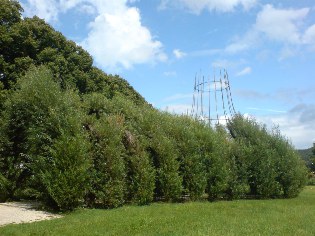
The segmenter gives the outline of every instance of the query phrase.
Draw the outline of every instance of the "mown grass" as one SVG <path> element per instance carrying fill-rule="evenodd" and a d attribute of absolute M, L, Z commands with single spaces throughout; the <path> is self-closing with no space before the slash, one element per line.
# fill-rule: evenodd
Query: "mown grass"
<path fill-rule="evenodd" d="M 291 199 L 261 200 L 253 200 L 223 201 L 211 203 L 207 202 L 195 202 L 180 204 L 174 204 L 156 203 L 149 206 L 127 206 L 120 208 L 111 210 L 89 209 L 80 209 L 66 215 L 62 218 L 48 221 L 16 225 L 10 225 L 0 228 L 0 235 L 300 235 L 315 235 L 315 187 L 308 186 L 297 198 Z"/>

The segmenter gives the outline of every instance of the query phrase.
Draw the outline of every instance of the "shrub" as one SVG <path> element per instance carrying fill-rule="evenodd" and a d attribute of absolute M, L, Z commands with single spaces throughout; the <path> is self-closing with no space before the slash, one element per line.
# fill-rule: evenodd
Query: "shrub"
<path fill-rule="evenodd" d="M 66 133 L 63 134 L 55 140 L 50 150 L 51 155 L 43 158 L 42 160 L 41 167 L 45 167 L 39 172 L 40 179 L 44 187 L 45 191 L 44 197 L 48 205 L 60 210 L 71 210 L 83 203 L 83 197 L 87 190 L 87 179 L 88 175 L 87 171 L 90 163 L 87 153 L 88 147 L 89 145 L 84 137 L 85 136 L 75 136 Z"/>
<path fill-rule="evenodd" d="M 116 115 L 111 116 L 105 117 L 105 116 L 94 122 L 91 129 L 90 134 L 93 146 L 92 152 L 93 166 L 91 170 L 93 174 L 91 180 L 91 184 L 89 196 L 91 201 L 95 204 L 102 207 L 109 208 L 121 206 L 124 202 L 125 198 L 124 197 L 126 187 L 125 183 L 126 173 L 124 158 L 124 147 L 122 141 L 124 130 L 124 117 Z"/>
<path fill-rule="evenodd" d="M 241 115 L 237 115 L 228 125 L 229 132 L 238 144 L 243 145 L 245 160 L 247 168 L 248 183 L 250 187 L 250 194 L 259 197 L 277 197 L 282 196 L 289 197 L 297 195 L 305 184 L 306 176 L 306 170 L 291 144 L 281 135 L 278 129 L 276 129 L 271 133 L 267 131 L 266 127 L 259 124 L 254 119 L 244 119 Z"/>
<path fill-rule="evenodd" d="M 136 146 L 137 150 L 133 154 L 130 153 L 127 160 L 128 166 L 128 185 L 129 199 L 134 202 L 140 205 L 148 204 L 153 201 L 155 185 L 155 171 L 151 164 L 148 154 L 140 148 Z"/>
<path fill-rule="evenodd" d="M 7 199 L 9 194 L 8 193 L 8 181 L 0 172 L 0 202 L 5 202 Z"/>
<path fill-rule="evenodd" d="M 178 151 L 178 155 L 180 164 L 180 174 L 183 178 L 183 192 L 192 200 L 196 200 L 202 198 L 205 192 L 206 184 L 206 178 L 205 155 L 212 151 L 212 141 L 213 131 L 206 126 L 186 116 L 173 116 L 167 115 L 168 125 L 164 128 L 170 138 L 174 140 L 175 146 Z"/>
<path fill-rule="evenodd" d="M 30 189 L 34 188 L 42 193 L 47 198 L 55 199 L 54 206 L 67 209 L 75 205 L 73 202 L 68 204 L 63 200 L 58 202 L 52 189 L 55 184 L 49 184 L 47 176 L 51 175 L 51 182 L 69 184 L 74 178 L 66 174 L 53 176 L 51 172 L 58 173 L 64 171 L 61 166 L 55 166 L 64 162 L 66 163 L 74 174 L 77 167 L 80 172 L 85 173 L 82 169 L 88 162 L 87 150 L 84 144 L 85 138 L 82 127 L 82 122 L 84 115 L 80 106 L 80 99 L 76 92 L 70 91 L 62 91 L 58 83 L 54 81 L 50 72 L 44 67 L 35 68 L 34 66 L 24 77 L 19 80 L 17 85 L 18 89 L 9 96 L 5 104 L 5 109 L 3 113 L 4 121 L 1 127 L 1 136 L 5 138 L 1 142 L 1 153 L 3 165 L 3 173 L 10 183 L 9 186 L 9 195 L 18 197 L 23 193 L 31 193 Z M 80 150 L 72 150 L 66 145 L 74 145 L 79 140 L 83 142 Z M 72 161 L 75 166 L 71 166 L 68 158 L 74 158 Z M 70 201 L 70 194 L 68 197 L 61 195 L 60 198 L 64 197 Z M 69 157 L 63 154 L 63 152 L 68 153 Z M 77 185 L 81 185 L 80 180 Z M 63 194 L 68 194 L 66 190 Z M 63 193 L 60 189 L 59 193 Z M 83 191 L 82 185 L 80 188 Z"/>
<path fill-rule="evenodd" d="M 215 137 L 213 141 L 213 151 L 206 154 L 205 159 L 206 157 L 207 179 L 207 186 L 206 191 L 208 195 L 209 200 L 213 200 L 224 197 L 224 193 L 228 188 L 228 182 L 230 177 L 229 166 L 229 142 L 226 133 L 222 127 L 217 127 Z"/>

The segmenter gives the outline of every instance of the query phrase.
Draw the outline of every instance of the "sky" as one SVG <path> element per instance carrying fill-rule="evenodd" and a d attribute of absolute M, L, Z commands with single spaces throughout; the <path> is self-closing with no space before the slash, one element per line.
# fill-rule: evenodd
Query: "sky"
<path fill-rule="evenodd" d="M 231 92 L 236 111 L 247 116 L 254 117 L 257 121 L 265 124 L 270 128 L 278 126 L 282 134 L 288 138 L 297 149 L 310 148 L 315 140 L 315 0 L 279 0 L 275 1 L 261 0 L 95 0 L 19 0 L 24 9 L 23 17 L 30 17 L 37 15 L 90 53 L 94 60 L 94 65 L 100 68 L 107 73 L 118 74 L 129 82 L 146 100 L 158 109 L 181 114 L 191 109 L 195 75 L 214 76 L 221 69 L 227 69 Z"/>

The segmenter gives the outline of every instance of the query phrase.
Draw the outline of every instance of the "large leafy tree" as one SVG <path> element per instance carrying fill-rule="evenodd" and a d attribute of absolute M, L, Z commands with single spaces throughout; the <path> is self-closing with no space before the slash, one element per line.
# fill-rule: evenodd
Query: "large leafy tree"
<path fill-rule="evenodd" d="M 36 16 L 32 18 L 21 18 L 22 8 L 18 1 L 12 0 L 0 0 L 0 77 L 0 81 L 4 89 L 8 90 L 13 88 L 19 78 L 24 75 L 31 65 L 45 65 L 52 71 L 55 80 L 59 82 L 63 89 L 70 88 L 77 88 L 80 93 L 100 92 L 105 94 L 109 99 L 118 94 L 121 94 L 139 105 L 147 104 L 142 96 L 138 93 L 123 79 L 116 75 L 109 75 L 94 67 L 92 57 L 81 47 L 74 42 L 65 38 L 61 33 L 56 31 L 48 24 L 43 20 Z"/>

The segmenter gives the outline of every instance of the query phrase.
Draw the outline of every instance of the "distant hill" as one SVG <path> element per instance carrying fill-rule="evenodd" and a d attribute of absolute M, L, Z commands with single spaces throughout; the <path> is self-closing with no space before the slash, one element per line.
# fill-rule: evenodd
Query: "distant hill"
<path fill-rule="evenodd" d="M 297 150 L 297 151 L 305 162 L 306 162 L 307 167 L 310 168 L 311 164 L 312 148 L 311 146 L 310 148 L 306 149 L 301 149 Z"/>

